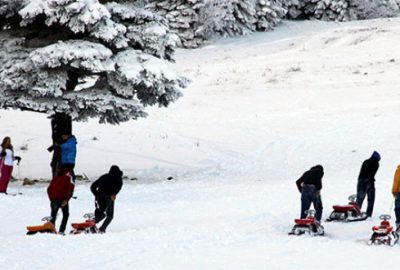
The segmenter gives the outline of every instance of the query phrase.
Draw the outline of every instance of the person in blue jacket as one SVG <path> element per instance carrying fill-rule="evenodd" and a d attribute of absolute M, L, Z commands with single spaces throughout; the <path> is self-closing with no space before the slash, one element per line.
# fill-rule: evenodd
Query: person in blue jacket
<path fill-rule="evenodd" d="M 64 170 L 68 170 L 71 174 L 73 178 L 74 182 L 75 180 L 75 175 L 74 171 L 75 163 L 77 152 L 77 146 L 76 148 L 77 142 L 76 137 L 73 135 L 65 134 L 61 136 L 63 141 L 63 143 L 59 145 L 61 149 L 60 167 Z"/>

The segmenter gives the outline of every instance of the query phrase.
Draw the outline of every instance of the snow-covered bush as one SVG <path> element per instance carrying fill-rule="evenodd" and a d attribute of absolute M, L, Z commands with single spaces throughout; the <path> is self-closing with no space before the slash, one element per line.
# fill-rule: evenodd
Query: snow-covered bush
<path fill-rule="evenodd" d="M 144 106 L 157 104 L 161 106 L 166 106 L 181 96 L 181 91 L 187 80 L 174 74 L 165 62 L 172 59 L 173 49 L 179 40 L 176 35 L 170 33 L 167 21 L 159 15 L 127 3 L 101 3 L 97 0 L 0 0 L 0 108 L 16 108 L 52 114 L 65 113 L 77 120 L 84 120 L 90 117 L 99 117 L 101 122 L 117 123 L 145 116 Z"/>
<path fill-rule="evenodd" d="M 337 21 L 345 21 L 363 19 L 368 19 L 386 17 L 392 17 L 399 14 L 399 8 L 400 0 L 286 0 L 285 4 L 288 11 L 288 18 L 293 19 L 318 19 L 328 21 L 332 20 Z"/>
<path fill-rule="evenodd" d="M 158 1 L 150 0 L 148 7 L 165 17 L 169 22 L 171 29 L 180 36 L 182 47 L 191 48 L 197 47 L 216 34 L 225 36 L 242 35 L 258 30 L 262 31 L 272 29 L 285 16 L 286 11 L 283 7 L 282 0 L 168 0 Z"/>

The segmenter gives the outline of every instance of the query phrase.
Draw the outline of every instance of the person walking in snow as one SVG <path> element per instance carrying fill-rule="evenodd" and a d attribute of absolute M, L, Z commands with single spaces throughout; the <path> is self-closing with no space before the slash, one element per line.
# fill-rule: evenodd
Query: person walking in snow
<path fill-rule="evenodd" d="M 5 137 L 2 142 L 0 146 L 0 193 L 4 193 L 7 194 L 7 190 L 9 182 L 11 178 L 13 169 L 14 162 L 16 159 L 18 163 L 18 165 L 21 159 L 22 158 L 18 156 L 14 156 L 13 146 L 11 142 L 11 138 L 9 137 Z"/>
<path fill-rule="evenodd" d="M 395 172 L 392 189 L 392 193 L 395 199 L 394 205 L 394 209 L 396 218 L 396 227 L 398 231 L 400 228 L 400 165 L 399 165 L 396 170 Z"/>
<path fill-rule="evenodd" d="M 322 182 L 322 178 L 324 174 L 323 167 L 320 165 L 316 165 L 309 170 L 304 173 L 296 182 L 297 187 L 301 194 L 301 211 L 300 218 L 304 219 L 307 215 L 306 212 L 310 207 L 312 203 L 316 212 L 315 217 L 318 222 L 320 222 L 322 217 L 322 213 L 323 209 L 321 197 Z"/>
<path fill-rule="evenodd" d="M 357 197 L 356 202 L 360 209 L 361 209 L 364 200 L 367 195 L 367 200 L 368 204 L 366 213 L 368 217 L 371 217 L 373 212 L 375 197 L 375 175 L 379 167 L 379 162 L 381 158 L 380 154 L 376 151 L 374 151 L 370 158 L 364 161 L 361 167 L 358 179 L 357 188 Z"/>
<path fill-rule="evenodd" d="M 114 212 L 114 207 L 116 196 L 122 188 L 123 183 L 122 179 L 123 173 L 118 166 L 114 165 L 110 167 L 109 173 L 103 175 L 91 185 L 91 191 L 95 197 L 95 220 L 96 224 L 105 218 L 106 218 L 103 223 L 99 229 L 99 233 L 104 233 L 111 222 L 113 218 Z"/>
<path fill-rule="evenodd" d="M 71 199 L 75 185 L 70 171 L 66 169 L 62 169 L 57 176 L 54 176 L 47 189 L 48 196 L 50 200 L 51 216 L 51 223 L 55 226 L 58 211 L 61 209 L 63 216 L 60 226 L 59 230 L 59 234 L 65 234 L 65 231 L 69 216 L 69 200 Z"/>

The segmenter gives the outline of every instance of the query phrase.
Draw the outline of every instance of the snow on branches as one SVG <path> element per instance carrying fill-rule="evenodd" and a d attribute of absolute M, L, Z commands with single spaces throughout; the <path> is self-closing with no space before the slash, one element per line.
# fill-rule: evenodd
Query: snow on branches
<path fill-rule="evenodd" d="M 291 19 L 318 19 L 328 21 L 346 21 L 364 19 L 368 19 L 384 17 L 392 17 L 399 14 L 400 0 L 285 0 L 285 3 L 288 10 L 288 17 Z"/>
<path fill-rule="evenodd" d="M 181 96 L 181 90 L 186 86 L 187 80 L 174 74 L 166 61 L 173 61 L 172 55 L 178 39 L 175 34 L 170 33 L 166 20 L 160 16 L 131 4 L 101 3 L 97 0 L 32 0 L 12 1 L 0 0 L 0 17 L 1 21 L 0 46 L 0 108 L 16 108 L 52 114 L 57 113 L 67 113 L 77 120 L 84 120 L 90 117 L 98 117 L 101 122 L 117 123 L 146 116 L 144 106 L 151 105 L 167 106 Z"/>
<path fill-rule="evenodd" d="M 166 0 L 160 1 L 150 0 L 148 7 L 165 17 L 169 22 L 171 30 L 179 35 L 181 42 L 181 46 L 188 48 L 193 48 L 197 47 L 216 34 L 224 36 L 241 35 L 249 33 L 258 30 L 264 31 L 272 29 L 284 17 L 286 13 L 281 0 Z"/>

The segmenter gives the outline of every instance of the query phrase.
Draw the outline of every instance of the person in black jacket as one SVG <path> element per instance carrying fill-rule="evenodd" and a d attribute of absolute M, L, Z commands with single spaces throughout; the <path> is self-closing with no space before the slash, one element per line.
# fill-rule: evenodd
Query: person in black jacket
<path fill-rule="evenodd" d="M 364 200 L 367 195 L 367 200 L 368 204 L 366 213 L 368 217 L 372 216 L 375 198 L 375 175 L 379 167 L 379 162 L 381 158 L 378 152 L 374 151 L 371 157 L 363 162 L 358 179 L 357 188 L 357 197 L 356 204 L 361 208 Z"/>
<path fill-rule="evenodd" d="M 122 179 L 123 173 L 117 165 L 112 165 L 108 174 L 103 175 L 91 185 L 91 191 L 95 197 L 95 222 L 98 223 L 106 217 L 105 221 L 103 223 L 99 229 L 100 233 L 105 233 L 106 229 L 111 222 L 113 218 L 114 212 L 114 202 L 118 193 L 121 189 L 123 184 Z"/>
<path fill-rule="evenodd" d="M 306 218 L 307 215 L 306 212 L 310 207 L 312 203 L 316 212 L 315 217 L 318 222 L 322 221 L 321 220 L 323 208 L 322 203 L 320 192 L 322 188 L 322 178 L 324 174 L 323 167 L 320 165 L 316 165 L 309 170 L 304 173 L 296 182 L 297 187 L 301 194 L 301 213 L 300 218 Z"/>

